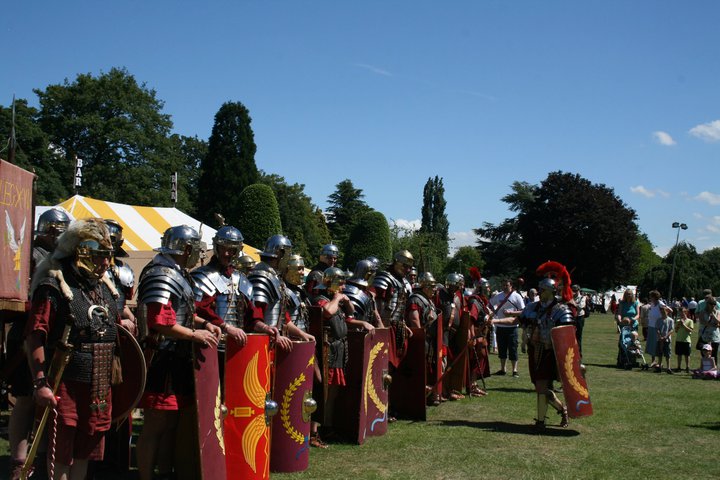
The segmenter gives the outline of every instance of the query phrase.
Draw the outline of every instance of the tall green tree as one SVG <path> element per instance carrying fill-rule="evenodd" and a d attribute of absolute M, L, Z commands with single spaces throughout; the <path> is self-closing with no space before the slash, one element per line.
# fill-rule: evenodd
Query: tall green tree
<path fill-rule="evenodd" d="M 303 256 L 306 264 L 312 265 L 322 247 L 330 241 L 330 235 L 323 216 L 318 214 L 319 209 L 304 192 L 304 184 L 288 184 L 282 176 L 262 173 L 260 182 L 271 187 L 278 202 L 281 221 L 284 233 L 294 244 L 293 251 Z"/>
<path fill-rule="evenodd" d="M 362 215 L 356 222 L 351 231 L 346 247 L 346 251 L 343 264 L 345 268 L 353 270 L 357 262 L 370 256 L 374 256 L 384 262 L 388 262 L 392 256 L 391 249 L 390 229 L 386 218 L 382 213 L 375 211 L 369 211 Z"/>
<path fill-rule="evenodd" d="M 444 272 L 448 259 L 445 253 L 445 245 L 437 239 L 437 234 L 421 232 L 418 230 L 406 229 L 395 226 L 391 228 L 392 247 L 392 251 L 407 250 L 412 254 L 415 259 L 415 265 L 419 272 L 430 272 L 436 275 L 440 275 Z"/>
<path fill-rule="evenodd" d="M 646 234 L 642 233 L 636 237 L 638 253 L 634 266 L 632 275 L 628 279 L 627 283 L 631 285 L 637 285 L 641 284 L 646 273 L 662 263 L 662 258 L 654 252 L 652 244 Z"/>
<path fill-rule="evenodd" d="M 39 205 L 53 205 L 65 200 L 70 194 L 71 179 L 73 174 L 72 170 L 63 171 L 66 165 L 62 156 L 50 147 L 50 138 L 41 128 L 37 120 L 38 112 L 36 108 L 29 106 L 27 100 L 18 98 L 15 102 L 15 136 L 16 144 L 15 163 L 24 169 L 35 172 L 37 176 L 36 191 L 36 200 Z M 10 144 L 4 142 L 10 138 L 13 122 L 13 106 L 4 107 L 0 106 L 0 157 L 8 160 Z"/>
<path fill-rule="evenodd" d="M 333 242 L 341 247 L 339 262 L 342 263 L 344 252 L 351 231 L 355 224 L 362 215 L 372 210 L 363 199 L 364 195 L 361 189 L 355 187 L 350 179 L 346 179 L 336 184 L 336 189 L 328 198 L 329 205 L 327 209 L 328 228 L 330 232 Z"/>
<path fill-rule="evenodd" d="M 255 161 L 256 148 L 249 112 L 241 102 L 227 102 L 221 106 L 216 114 L 208 146 L 208 152 L 201 165 L 202 171 L 199 181 L 198 211 L 203 220 L 210 221 L 215 213 L 222 213 L 230 224 L 235 224 L 243 214 L 238 198 L 238 192 L 242 192 L 247 187 L 258 182 L 260 177 Z"/>
<path fill-rule="evenodd" d="M 193 216 L 197 216 L 198 186 L 201 170 L 201 164 L 207 153 L 208 144 L 196 136 L 190 137 L 175 134 L 171 136 L 173 152 L 172 158 L 177 158 L 184 159 L 177 170 L 178 176 L 178 191 L 177 208 Z"/>
<path fill-rule="evenodd" d="M 256 248 L 262 249 L 267 239 L 273 235 L 283 234 L 278 203 L 272 189 L 266 184 L 254 184 L 245 188 L 237 197 L 237 203 L 241 210 L 242 214 L 236 221 L 227 223 L 237 227 L 243 235 L 245 243 Z"/>
<path fill-rule="evenodd" d="M 84 161 L 82 194 L 113 201 L 146 205 L 171 205 L 169 179 L 172 172 L 180 170 L 186 159 L 175 155 L 170 135 L 172 123 L 169 115 L 162 113 L 163 102 L 157 98 L 155 91 L 140 83 L 125 69 L 114 68 L 100 75 L 80 74 L 71 82 L 66 79 L 63 84 L 57 84 L 34 90 L 39 97 L 40 109 L 38 116 L 39 124 L 54 146 L 63 156 L 63 163 L 57 166 L 57 173 L 71 186 L 76 156 Z"/>
<path fill-rule="evenodd" d="M 429 234 L 433 237 L 435 242 L 439 242 L 441 246 L 441 255 L 447 257 L 449 250 L 449 223 L 445 211 L 447 202 L 444 197 L 445 191 L 442 178 L 437 176 L 428 178 L 423 190 L 423 205 L 421 211 L 421 226 L 419 232 L 422 234 Z"/>

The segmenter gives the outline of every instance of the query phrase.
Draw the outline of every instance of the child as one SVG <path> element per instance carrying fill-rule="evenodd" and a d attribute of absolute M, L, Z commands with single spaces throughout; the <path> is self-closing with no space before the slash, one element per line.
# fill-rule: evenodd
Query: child
<path fill-rule="evenodd" d="M 636 359 L 641 363 L 641 370 L 647 370 L 648 366 L 643 353 L 642 345 L 638 337 L 638 332 L 632 330 L 631 335 L 631 342 L 627 348 L 628 354 L 632 356 Z"/>
<path fill-rule="evenodd" d="M 689 373 L 689 358 L 691 351 L 691 334 L 694 328 L 694 322 L 689 316 L 689 312 L 688 308 L 682 308 L 680 311 L 680 317 L 676 322 L 675 328 L 676 334 L 675 349 L 677 357 L 677 371 L 681 372 L 681 359 L 684 355 L 685 361 L 685 369 L 686 373 Z"/>
<path fill-rule="evenodd" d="M 671 339 L 674 329 L 674 320 L 669 316 L 666 317 L 668 318 L 660 319 L 656 322 L 658 342 L 657 347 L 658 365 L 656 367 L 655 371 L 658 372 L 662 371 L 662 360 L 665 359 L 666 363 L 666 367 L 665 371 L 669 374 L 673 374 L 673 372 L 669 365 L 671 353 Z"/>
<path fill-rule="evenodd" d="M 713 379 L 718 378 L 718 374 L 716 364 L 714 359 L 712 356 L 712 346 L 709 344 L 704 344 L 701 351 L 702 353 L 700 369 L 694 370 L 692 374 L 692 378 L 701 379 Z"/>

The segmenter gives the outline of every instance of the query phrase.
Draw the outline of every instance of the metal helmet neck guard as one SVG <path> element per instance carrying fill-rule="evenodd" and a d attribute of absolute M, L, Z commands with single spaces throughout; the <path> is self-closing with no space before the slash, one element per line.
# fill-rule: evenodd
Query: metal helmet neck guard
<path fill-rule="evenodd" d="M 323 246 L 320 253 L 319 257 L 320 261 L 321 261 L 329 265 L 335 261 L 336 261 L 339 256 L 339 250 L 337 246 L 331 243 Z"/>
<path fill-rule="evenodd" d="M 219 247 L 222 247 L 228 250 L 231 250 L 230 264 L 235 266 L 236 260 L 240 256 L 244 246 L 243 241 L 243 237 L 240 231 L 236 228 L 232 226 L 224 226 L 218 229 L 213 239 L 213 252 L 217 259 L 221 259 L 222 255 Z"/>

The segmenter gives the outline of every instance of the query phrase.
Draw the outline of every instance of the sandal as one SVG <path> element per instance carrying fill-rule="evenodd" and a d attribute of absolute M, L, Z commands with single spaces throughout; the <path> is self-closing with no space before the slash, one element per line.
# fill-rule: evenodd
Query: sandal
<path fill-rule="evenodd" d="M 543 420 L 534 419 L 534 424 L 532 424 L 531 428 L 535 431 L 537 432 L 541 432 L 545 430 L 546 424 L 545 426 L 545 421 Z"/>
<path fill-rule="evenodd" d="M 560 427 L 564 428 L 568 427 L 569 423 L 569 420 L 567 406 L 564 405 L 562 409 L 559 413 L 561 417 L 560 423 Z"/>
<path fill-rule="evenodd" d="M 487 392 L 476 386 L 475 387 L 471 389 L 470 394 L 471 397 L 482 397 L 487 395 Z"/>
<path fill-rule="evenodd" d="M 460 400 L 465 398 L 465 396 L 460 393 L 456 391 L 451 391 L 448 397 L 449 400 L 454 401 Z"/>
<path fill-rule="evenodd" d="M 325 449 L 329 448 L 329 445 L 324 442 L 320 439 L 319 435 L 315 434 L 316 435 L 311 435 L 309 442 L 309 445 L 312 447 L 321 449 Z"/>

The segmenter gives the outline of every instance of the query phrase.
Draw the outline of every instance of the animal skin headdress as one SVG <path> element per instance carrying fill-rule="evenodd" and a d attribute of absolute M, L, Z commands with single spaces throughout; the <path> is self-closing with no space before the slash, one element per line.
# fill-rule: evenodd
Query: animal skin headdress
<path fill-rule="evenodd" d="M 71 223 L 67 230 L 58 237 L 56 247 L 52 253 L 37 265 L 31 283 L 31 295 L 44 278 L 51 277 L 57 280 L 63 295 L 71 301 L 73 296 L 63 277 L 61 264 L 61 260 L 75 255 L 76 249 L 81 242 L 88 240 L 95 240 L 104 248 L 113 249 L 108 228 L 102 219 L 91 218 L 84 220 L 77 220 Z M 118 294 L 112 281 L 105 275 L 102 279 L 116 298 Z"/>
<path fill-rule="evenodd" d="M 573 297 L 571 286 L 571 278 L 569 273 L 565 266 L 558 262 L 554 261 L 547 261 L 539 266 L 536 271 L 537 276 L 552 278 L 557 283 L 561 289 L 561 296 L 564 301 L 570 301 Z"/>

